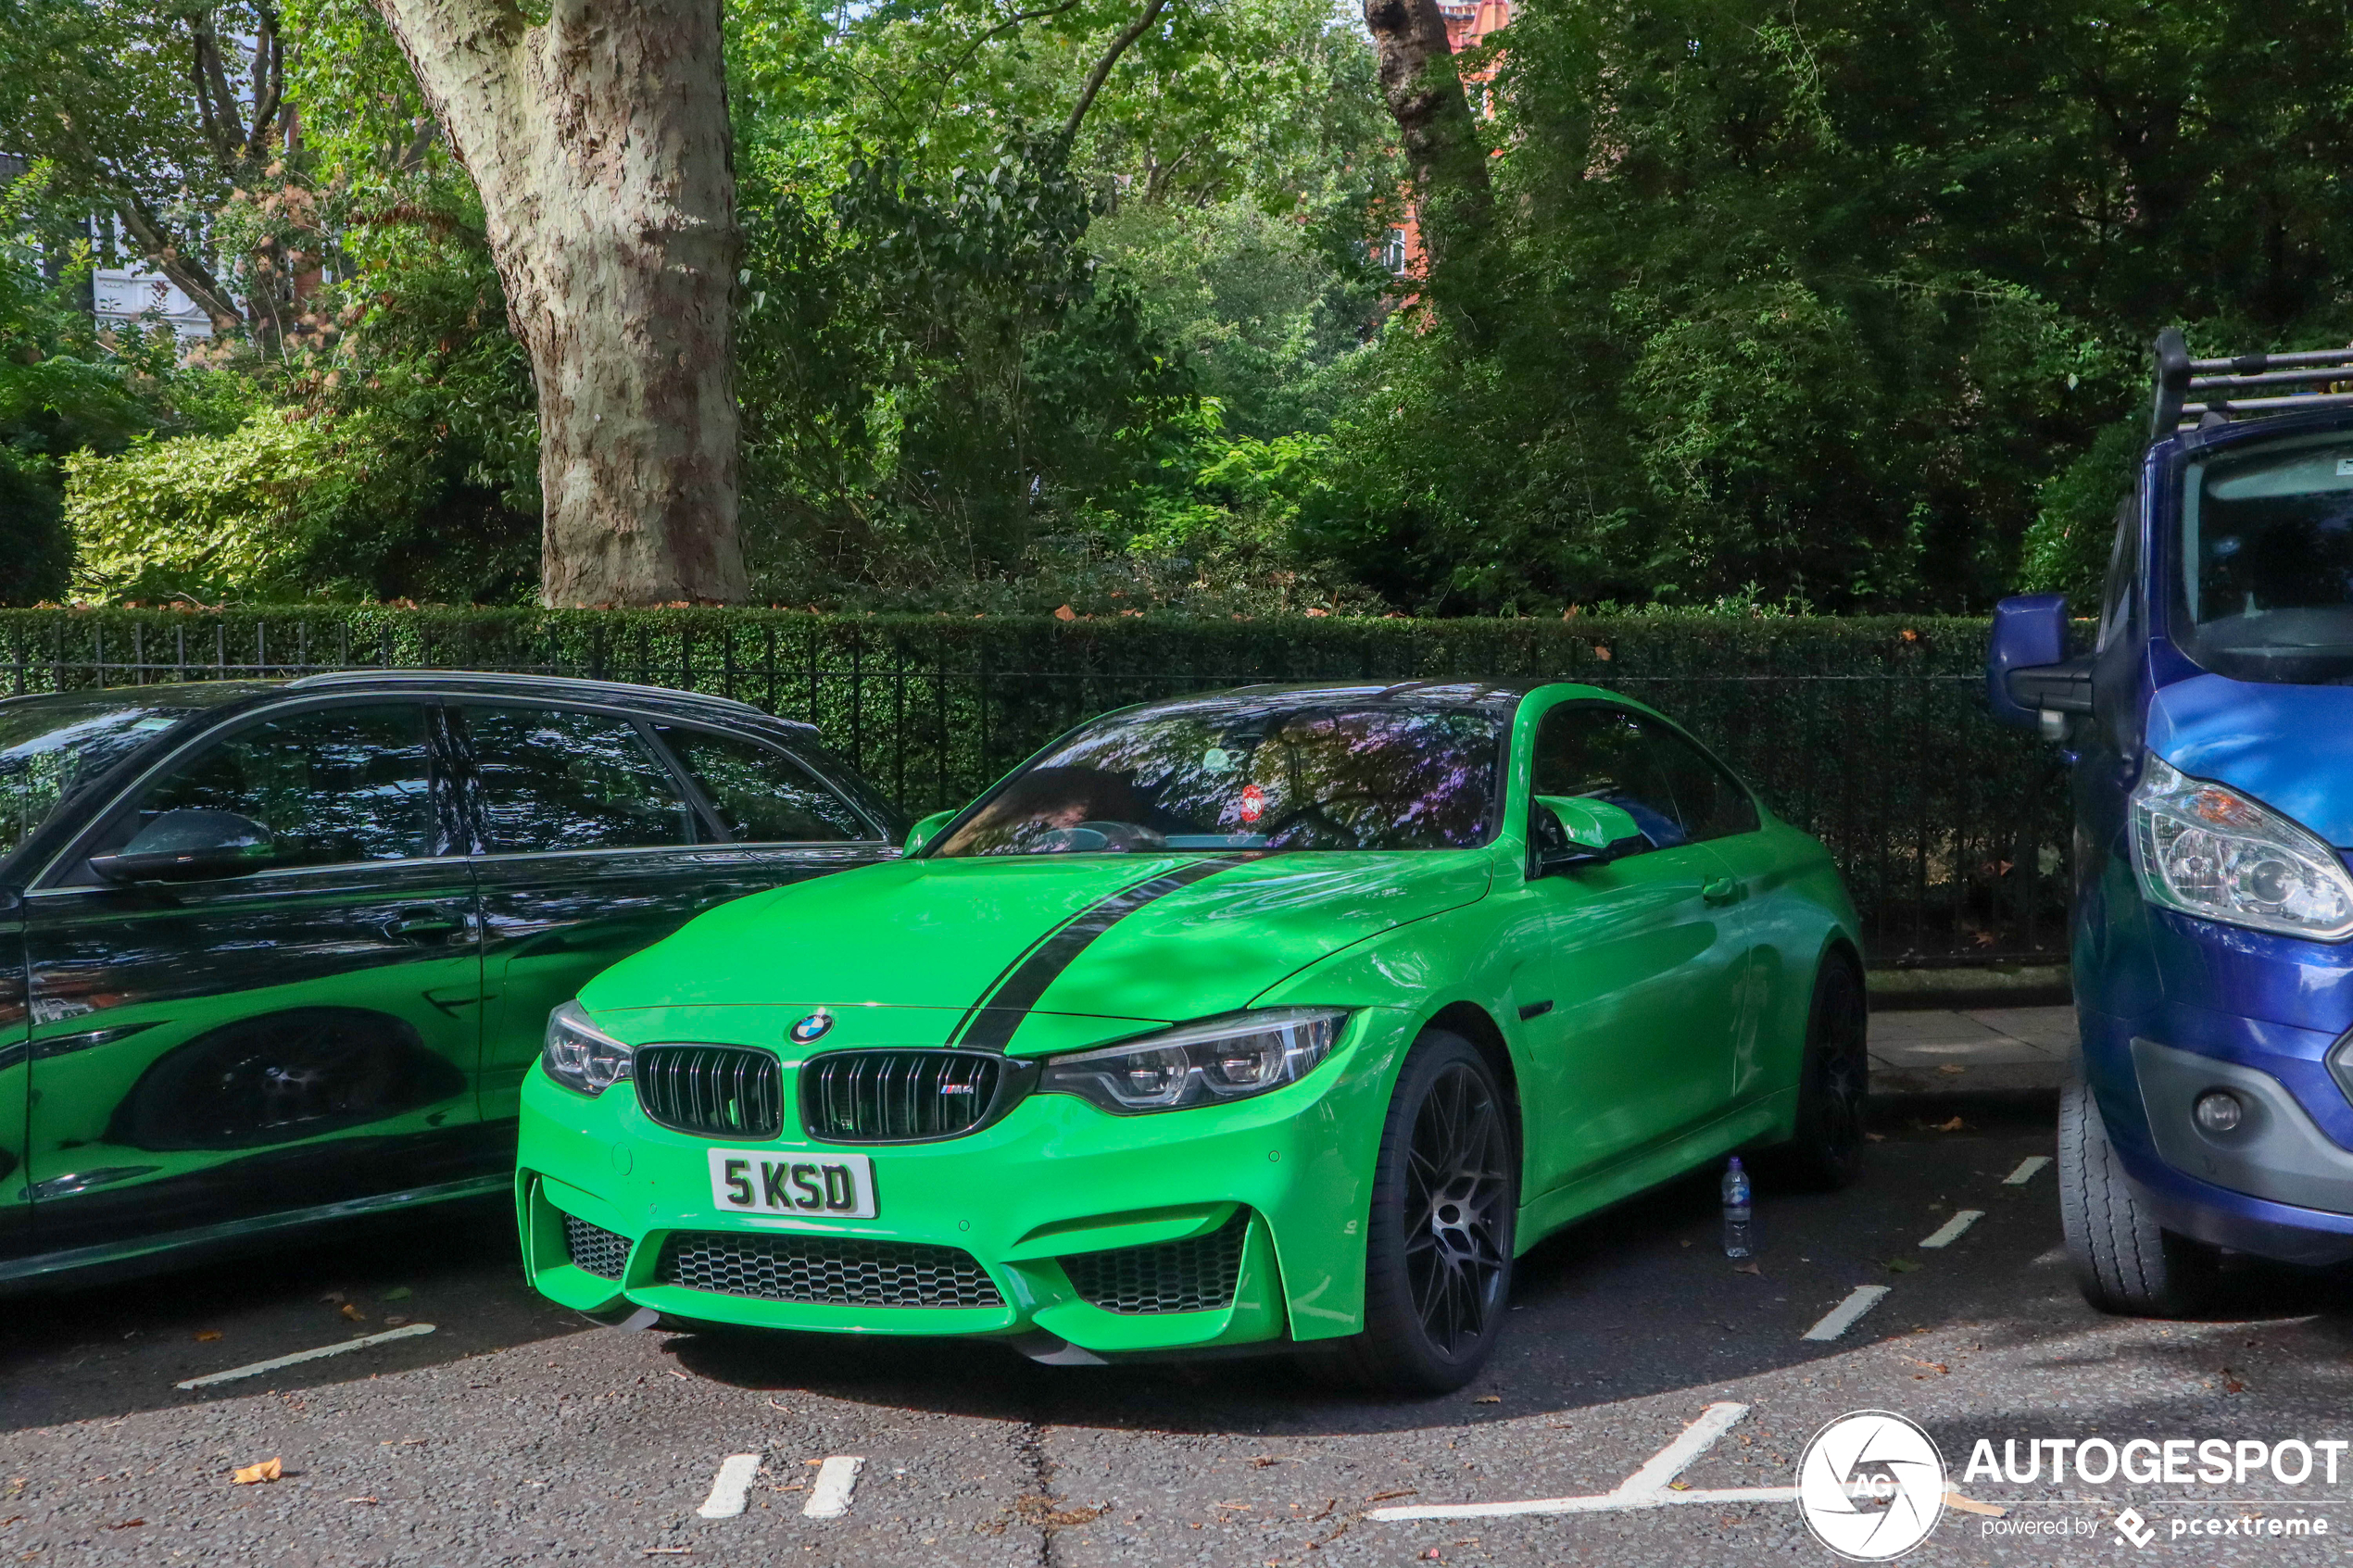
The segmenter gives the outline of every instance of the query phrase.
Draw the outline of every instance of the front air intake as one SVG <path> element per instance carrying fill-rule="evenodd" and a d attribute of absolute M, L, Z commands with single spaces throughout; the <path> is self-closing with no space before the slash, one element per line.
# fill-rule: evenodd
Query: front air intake
<path fill-rule="evenodd" d="M 658 1282 L 697 1290 L 775 1301 L 864 1307 L 988 1308 L 1004 1304 L 993 1282 L 970 1253 L 957 1248 L 797 1234 L 686 1232 L 671 1236 L 658 1262 Z"/>
<path fill-rule="evenodd" d="M 837 1143 L 910 1143 L 954 1137 L 978 1129 L 1009 1108 L 1030 1075 L 1029 1066 L 992 1053 L 939 1049 L 844 1051 L 813 1058 L 799 1070 L 800 1101 L 803 1127 L 812 1138 Z"/>
<path fill-rule="evenodd" d="M 664 1045 L 643 1047 L 635 1052 L 632 1074 L 640 1106 L 650 1119 L 666 1127 L 691 1134 L 729 1138 L 763 1139 L 775 1137 L 782 1129 L 780 1068 L 776 1057 L 763 1050 L 717 1046 Z"/>
<path fill-rule="evenodd" d="M 1227 1223 L 1209 1235 L 1174 1242 L 1064 1256 L 1058 1260 L 1081 1298 L 1101 1310 L 1126 1314 L 1221 1311 L 1230 1307 L 1236 1295 L 1251 1210 L 1239 1208 Z"/>
<path fill-rule="evenodd" d="M 623 1276 L 632 1244 L 628 1238 L 567 1213 L 563 1217 L 569 1259 L 575 1267 L 604 1279 L 617 1281 Z"/>

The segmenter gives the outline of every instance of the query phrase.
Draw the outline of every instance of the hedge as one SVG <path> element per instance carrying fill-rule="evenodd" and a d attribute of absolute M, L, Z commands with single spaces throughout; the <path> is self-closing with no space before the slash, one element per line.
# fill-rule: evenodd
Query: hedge
<path fill-rule="evenodd" d="M 104 608 L 0 610 L 0 689 L 19 693 L 164 680 L 288 675 L 326 669 L 442 667 L 537 671 L 719 692 L 820 726 L 830 742 L 911 813 L 959 803 L 1071 722 L 1114 707 L 1183 691 L 1278 680 L 1579 680 L 1620 690 L 1666 710 L 1719 750 L 1784 816 L 1821 836 L 1836 854 L 1861 910 L 1875 965 L 2053 958 L 2063 950 L 2068 822 L 2063 771 L 2032 738 L 1994 726 L 1984 715 L 1980 673 L 1987 622 L 1978 618 L 1755 618 L 1695 614 L 1556 621 L 1285 618 L 1241 620 L 841 616 L 786 610 L 705 608 L 632 611 L 304 606 L 230 609 Z"/>

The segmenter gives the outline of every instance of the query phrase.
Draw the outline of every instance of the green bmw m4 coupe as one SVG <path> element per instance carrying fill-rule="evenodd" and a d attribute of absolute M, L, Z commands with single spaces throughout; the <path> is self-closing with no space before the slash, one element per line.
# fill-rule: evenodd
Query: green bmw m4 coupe
<path fill-rule="evenodd" d="M 543 1056 L 524 1085 L 517 1195 L 527 1270 L 546 1296 L 590 1312 L 805 1331 L 996 1337 L 1054 1363 L 1281 1344 L 1330 1375 L 1392 1389 L 1447 1390 L 1470 1379 L 1497 1341 L 1516 1257 L 1562 1225 L 1737 1149 L 1755 1147 L 1815 1185 L 1850 1180 L 1862 1147 L 1866 1017 L 1856 915 L 1824 847 L 1774 816 L 1708 751 L 1643 705 L 1587 685 L 1410 684 L 1253 687 L 1133 707 L 1064 735 L 963 810 L 917 824 L 906 858 L 732 901 L 600 974 L 550 1017 Z"/>

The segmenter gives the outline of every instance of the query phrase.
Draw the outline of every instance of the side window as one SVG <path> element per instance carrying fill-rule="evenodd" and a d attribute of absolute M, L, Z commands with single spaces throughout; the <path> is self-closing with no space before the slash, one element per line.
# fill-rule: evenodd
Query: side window
<path fill-rule="evenodd" d="M 732 839 L 743 843 L 839 842 L 873 836 L 873 833 L 844 802 L 791 757 L 749 738 L 675 726 L 656 725 L 658 734 L 709 800 Z"/>
<path fill-rule="evenodd" d="M 434 752 L 428 743 L 425 710 L 417 704 L 381 704 L 307 710 L 242 730 L 208 747 L 146 788 L 129 817 L 109 833 L 110 847 L 139 850 L 143 833 L 153 838 L 172 834 L 173 824 L 158 821 L 168 812 L 231 813 L 262 825 L 271 837 L 271 869 L 425 857 L 450 847 L 436 818 Z"/>
<path fill-rule="evenodd" d="M 1660 726 L 1637 720 L 1654 744 L 1674 796 L 1680 822 L 1688 838 L 1695 842 L 1755 831 L 1760 824 L 1753 801 L 1746 790 L 1692 743 Z"/>
<path fill-rule="evenodd" d="M 629 720 L 566 709 L 467 705 L 461 709 L 474 797 L 490 853 L 685 846 L 696 842 L 696 817 L 670 772 Z"/>
<path fill-rule="evenodd" d="M 1673 790 L 1650 731 L 1628 712 L 1597 705 L 1571 704 L 1552 709 L 1540 723 L 1533 763 L 1534 793 L 1595 798 L 1626 809 L 1655 847 L 1668 847 L 1687 841 Z"/>
<path fill-rule="evenodd" d="M 2104 588 L 2103 605 L 2096 644 L 2098 652 L 2110 647 L 2123 628 L 2138 568 L 2139 517 L 2136 493 L 2119 505 L 2117 528 Z"/>

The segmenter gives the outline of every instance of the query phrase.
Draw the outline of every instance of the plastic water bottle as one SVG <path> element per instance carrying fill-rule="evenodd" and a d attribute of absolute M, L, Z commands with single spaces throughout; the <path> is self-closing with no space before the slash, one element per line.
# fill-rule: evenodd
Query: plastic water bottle
<path fill-rule="evenodd" d="M 1752 1216 L 1750 1178 L 1736 1155 L 1731 1158 L 1721 1183 L 1725 1255 L 1734 1259 L 1746 1259 L 1752 1254 Z"/>

